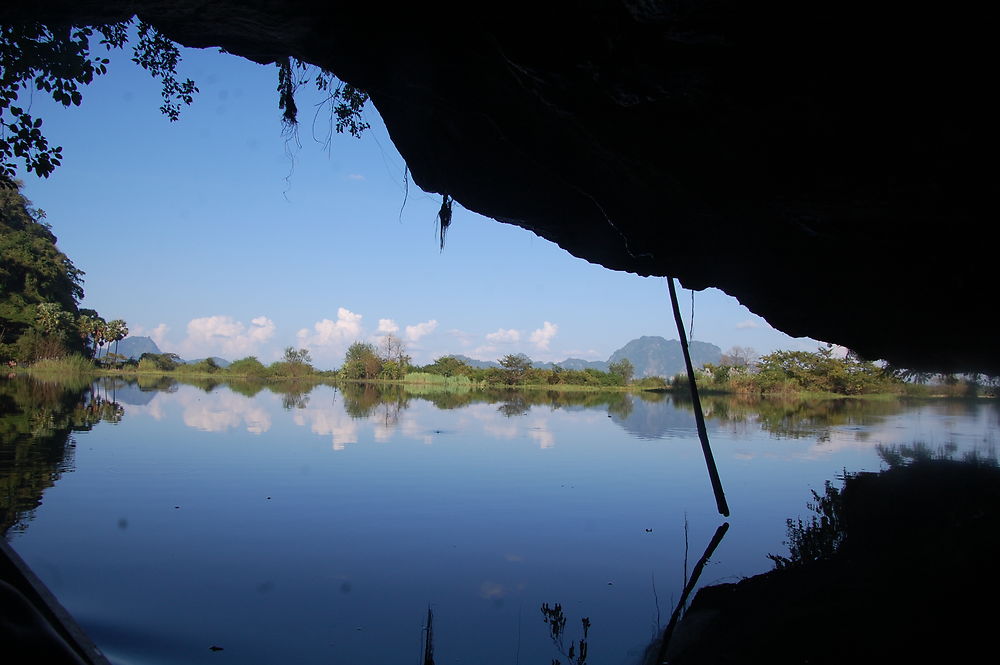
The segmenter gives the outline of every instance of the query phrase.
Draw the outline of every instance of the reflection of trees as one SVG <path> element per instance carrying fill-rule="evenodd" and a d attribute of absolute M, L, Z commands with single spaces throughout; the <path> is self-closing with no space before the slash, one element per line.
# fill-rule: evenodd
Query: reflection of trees
<path fill-rule="evenodd" d="M 530 405 L 521 392 L 511 391 L 503 402 L 498 408 L 498 412 L 508 418 L 526 415 L 530 409 Z"/>
<path fill-rule="evenodd" d="M 266 386 L 262 380 L 248 379 L 234 380 L 230 379 L 226 384 L 230 390 L 234 392 L 250 398 L 254 397 Z"/>
<path fill-rule="evenodd" d="M 438 389 L 434 390 L 415 389 L 410 386 L 403 386 L 407 395 L 428 400 L 441 409 L 453 409 L 475 404 L 513 405 L 508 407 L 498 406 L 514 414 L 519 407 L 525 409 L 535 406 L 546 406 L 552 409 L 576 407 L 616 409 L 620 410 L 629 409 L 631 404 L 630 395 L 622 392 L 582 391 L 561 391 L 555 390 L 491 388 L 476 390 L 455 391 Z"/>
<path fill-rule="evenodd" d="M 313 381 L 303 380 L 283 380 L 283 381 L 272 383 L 266 385 L 269 391 L 280 396 L 283 409 L 287 410 L 298 409 L 303 409 L 309 404 L 309 395 L 318 384 Z M 232 389 L 233 382 L 227 382 Z"/>
<path fill-rule="evenodd" d="M 161 375 L 147 375 L 143 374 L 136 377 L 136 383 L 141 391 L 174 392 L 178 391 L 178 381 L 172 377 Z"/>
<path fill-rule="evenodd" d="M 571 640 L 567 649 L 564 644 L 564 640 L 567 618 L 562 609 L 561 604 L 557 603 L 551 607 L 544 602 L 541 607 L 544 622 L 549 628 L 551 641 L 562 657 L 566 658 L 568 665 L 586 665 L 588 653 L 588 639 L 591 623 L 589 618 L 584 616 L 581 620 L 582 630 L 582 638 L 576 642 Z M 552 659 L 552 665 L 561 665 L 561 661 L 557 659 Z"/>
<path fill-rule="evenodd" d="M 345 411 L 351 418 L 362 419 L 371 417 L 381 406 L 386 426 L 397 423 L 399 413 L 407 407 L 409 402 L 409 396 L 401 386 L 393 384 L 345 383 L 339 386 L 340 391 L 343 398 Z"/>
<path fill-rule="evenodd" d="M 669 399 L 670 395 L 667 391 L 657 390 L 645 390 L 635 393 L 643 402 L 656 403 L 665 401 Z"/>
<path fill-rule="evenodd" d="M 788 520 L 788 556 L 772 556 L 777 569 L 736 583 L 702 587 L 679 626 L 678 638 L 655 663 L 751 662 L 786 663 L 976 662 L 992 645 L 995 617 L 983 609 L 982 598 L 993 598 L 999 586 L 993 574 L 1000 538 L 1000 469 L 996 464 L 926 458 L 927 447 L 913 446 L 906 450 L 914 459 L 877 473 L 845 473 L 841 489 L 830 485 L 812 497 L 812 518 Z"/>
<path fill-rule="evenodd" d="M 119 422 L 124 414 L 124 408 L 113 399 L 114 384 L 90 386 L 86 381 L 64 382 L 41 381 L 31 377 L 20 377 L 13 380 L 0 380 L 0 530 L 5 531 L 11 528 L 22 528 L 31 511 L 40 504 L 42 495 L 64 472 L 72 469 L 71 431 L 87 431 L 100 421 Z"/>
<path fill-rule="evenodd" d="M 727 395 L 715 396 L 707 395 L 702 400 L 706 418 L 721 423 L 739 423 L 754 424 L 769 432 L 788 438 L 817 438 L 821 441 L 828 440 L 832 429 L 843 426 L 867 426 L 876 424 L 888 416 L 900 413 L 904 410 L 904 404 L 896 399 L 874 400 L 846 399 L 803 399 L 770 397 L 761 399 L 750 396 Z M 679 408 L 692 409 L 690 397 L 677 393 L 673 403 Z"/>
<path fill-rule="evenodd" d="M 306 393 L 286 392 L 281 394 L 281 400 L 282 406 L 285 410 L 300 409 L 305 409 L 309 402 L 309 395 Z"/>
<path fill-rule="evenodd" d="M 217 380 L 213 378 L 193 377 L 186 377 L 184 383 L 197 387 L 206 393 L 210 393 L 221 385 L 225 385 L 229 382 Z"/>
<path fill-rule="evenodd" d="M 933 449 L 925 443 L 917 441 L 911 444 L 888 445 L 876 444 L 876 452 L 889 468 L 897 468 L 916 463 L 928 463 L 936 461 L 956 461 L 955 457 L 958 450 L 957 444 L 950 442 Z M 986 446 L 984 450 L 974 449 L 964 451 L 961 457 L 961 461 L 970 464 L 977 464 L 998 467 L 997 449 L 992 446 Z"/>
<path fill-rule="evenodd" d="M 623 393 L 611 393 L 615 397 L 609 400 L 607 408 L 609 414 L 624 419 L 628 417 L 633 412 L 634 406 L 633 400 L 630 395 Z"/>

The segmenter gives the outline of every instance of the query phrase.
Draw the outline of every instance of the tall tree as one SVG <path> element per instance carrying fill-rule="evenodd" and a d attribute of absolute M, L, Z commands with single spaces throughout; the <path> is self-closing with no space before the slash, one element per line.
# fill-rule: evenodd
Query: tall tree
<path fill-rule="evenodd" d="M 609 374 L 617 377 L 621 380 L 622 384 L 628 384 L 631 380 L 634 374 L 634 367 L 631 361 L 627 358 L 623 358 L 619 361 L 610 363 L 608 367 Z"/>
<path fill-rule="evenodd" d="M 96 356 L 99 356 L 104 346 L 109 340 L 109 331 L 108 322 L 102 318 L 98 318 L 94 326 L 94 339 L 97 350 Z"/>
<path fill-rule="evenodd" d="M 375 347 L 370 343 L 356 341 L 348 347 L 340 373 L 343 378 L 356 380 L 361 379 L 369 380 L 377 378 L 382 368 L 382 362 Z"/>
<path fill-rule="evenodd" d="M 297 350 L 293 347 L 289 346 L 284 349 L 283 358 L 284 362 L 296 364 L 303 364 L 310 365 L 312 361 L 311 355 L 308 349 L 304 348 L 301 348 Z"/>
<path fill-rule="evenodd" d="M 44 212 L 34 208 L 18 189 L 0 188 L 0 359 L 33 360 L 22 356 L 23 349 L 16 346 L 21 337 L 33 330 L 39 335 L 60 333 L 69 350 L 82 350 L 82 343 L 71 334 L 72 322 L 78 314 L 78 302 L 83 296 L 82 280 L 83 274 L 57 246 L 57 239 L 46 222 Z M 38 307 L 46 305 L 40 316 Z"/>
<path fill-rule="evenodd" d="M 125 321 L 120 319 L 114 319 L 108 323 L 108 342 L 114 342 L 115 346 L 115 355 L 117 356 L 119 342 L 129 335 L 129 330 Z"/>
<path fill-rule="evenodd" d="M 527 356 L 523 354 L 509 354 L 498 360 L 503 372 L 504 382 L 510 385 L 522 383 L 531 367 L 532 363 L 531 359 Z"/>
<path fill-rule="evenodd" d="M 424 367 L 422 371 L 445 376 L 469 375 L 473 368 L 461 360 L 453 356 L 448 355 L 437 358 L 432 364 Z"/>
<path fill-rule="evenodd" d="M 391 333 L 384 336 L 379 343 L 378 354 L 382 362 L 381 376 L 388 379 L 401 379 L 408 372 L 411 359 L 406 353 L 405 342 Z"/>
<path fill-rule="evenodd" d="M 755 350 L 751 347 L 733 346 L 723 354 L 719 364 L 724 366 L 739 367 L 751 367 L 757 360 L 759 356 Z"/>

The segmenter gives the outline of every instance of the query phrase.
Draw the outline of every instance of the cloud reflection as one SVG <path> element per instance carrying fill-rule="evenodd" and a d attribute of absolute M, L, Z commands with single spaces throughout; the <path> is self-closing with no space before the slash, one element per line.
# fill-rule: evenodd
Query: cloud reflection
<path fill-rule="evenodd" d="M 332 437 L 332 450 L 344 450 L 347 444 L 357 443 L 359 439 L 359 422 L 346 414 L 341 406 L 336 405 L 328 406 L 308 406 L 294 412 L 293 420 L 296 425 L 308 427 L 315 434 Z"/>
<path fill-rule="evenodd" d="M 226 390 L 198 394 L 187 391 L 176 393 L 183 408 L 183 420 L 186 425 L 203 431 L 218 432 L 245 426 L 246 431 L 258 435 L 270 430 L 272 423 L 270 414 L 253 399 Z"/>

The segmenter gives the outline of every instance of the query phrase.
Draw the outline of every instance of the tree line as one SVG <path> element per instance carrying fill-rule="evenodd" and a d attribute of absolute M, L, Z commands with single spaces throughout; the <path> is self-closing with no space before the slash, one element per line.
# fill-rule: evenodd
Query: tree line
<path fill-rule="evenodd" d="M 94 310 L 78 307 L 83 297 L 83 274 L 60 249 L 43 210 L 34 208 L 17 187 L 0 189 L 0 364 L 32 364 L 75 355 L 80 362 L 73 363 L 74 370 L 87 367 L 90 360 L 127 371 L 223 374 L 263 379 L 315 377 L 357 381 L 400 381 L 475 386 L 555 386 L 673 388 L 686 391 L 685 377 L 644 377 L 634 381 L 635 368 L 627 358 L 611 364 L 606 372 L 593 369 L 536 368 L 525 354 L 510 354 L 498 359 L 498 367 L 476 368 L 449 354 L 422 366 L 414 364 L 402 340 L 392 334 L 382 337 L 378 343 L 357 341 L 348 348 L 342 365 L 338 371 L 317 372 L 307 349 L 286 348 L 283 358 L 267 366 L 252 355 L 223 368 L 211 358 L 188 365 L 173 354 L 148 354 L 133 360 L 117 355 L 117 344 L 129 334 L 128 324 L 122 319 L 107 320 Z M 815 351 L 778 351 L 758 357 L 752 348 L 732 347 L 716 364 L 707 364 L 696 371 L 698 384 L 708 390 L 760 394 L 810 392 L 852 395 L 878 393 L 913 392 L 914 386 L 931 383 L 936 393 L 971 395 L 997 391 L 997 378 L 978 375 L 937 375 L 910 371 L 865 360 L 852 353 L 838 358 L 829 346 Z"/>
<path fill-rule="evenodd" d="M 832 346 L 828 345 L 814 352 L 779 350 L 759 357 L 752 349 L 735 347 L 725 354 L 719 364 L 705 364 L 697 373 L 698 384 L 706 389 L 745 394 L 826 393 L 845 395 L 882 394 L 938 395 L 969 397 L 980 395 L 995 395 L 1000 384 L 997 377 L 978 374 L 961 375 L 917 372 L 866 359 L 849 350 L 843 355 L 835 355 Z"/>
<path fill-rule="evenodd" d="M 540 369 L 533 367 L 531 359 L 523 354 L 510 354 L 498 359 L 499 367 L 476 368 L 451 355 L 442 356 L 424 366 L 412 364 L 412 357 L 406 353 L 405 342 L 392 335 L 386 335 L 378 344 L 358 341 L 349 346 L 339 370 L 319 371 L 313 365 L 309 349 L 286 347 L 281 359 L 265 366 L 255 355 L 241 358 L 224 367 L 211 358 L 188 364 L 174 353 L 145 353 L 139 358 L 118 362 L 115 367 L 122 372 L 202 374 L 258 379 L 309 378 L 367 382 L 448 383 L 452 385 L 508 387 L 529 385 L 558 386 L 622 387 L 635 383 L 641 387 L 667 387 L 667 382 L 659 377 L 648 377 L 633 383 L 634 366 L 627 359 L 611 364 L 608 372 L 591 369 L 582 370 Z"/>

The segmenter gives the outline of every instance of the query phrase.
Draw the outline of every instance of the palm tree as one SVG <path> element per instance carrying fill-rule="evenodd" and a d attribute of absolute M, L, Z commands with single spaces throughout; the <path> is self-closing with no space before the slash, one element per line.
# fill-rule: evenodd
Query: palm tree
<path fill-rule="evenodd" d="M 115 355 L 118 355 L 118 343 L 123 339 L 128 336 L 129 330 L 125 321 L 120 319 L 109 321 L 108 326 L 108 340 L 115 342 Z"/>
<path fill-rule="evenodd" d="M 100 350 L 104 345 L 110 341 L 109 336 L 109 327 L 107 322 L 103 319 L 98 319 L 95 328 L 95 342 L 98 346 Z"/>
<path fill-rule="evenodd" d="M 83 340 L 85 350 L 89 339 L 94 339 L 94 352 L 92 356 L 96 357 L 96 337 L 95 332 L 96 318 L 86 315 L 81 315 L 77 321 L 77 329 L 80 336 Z"/>

